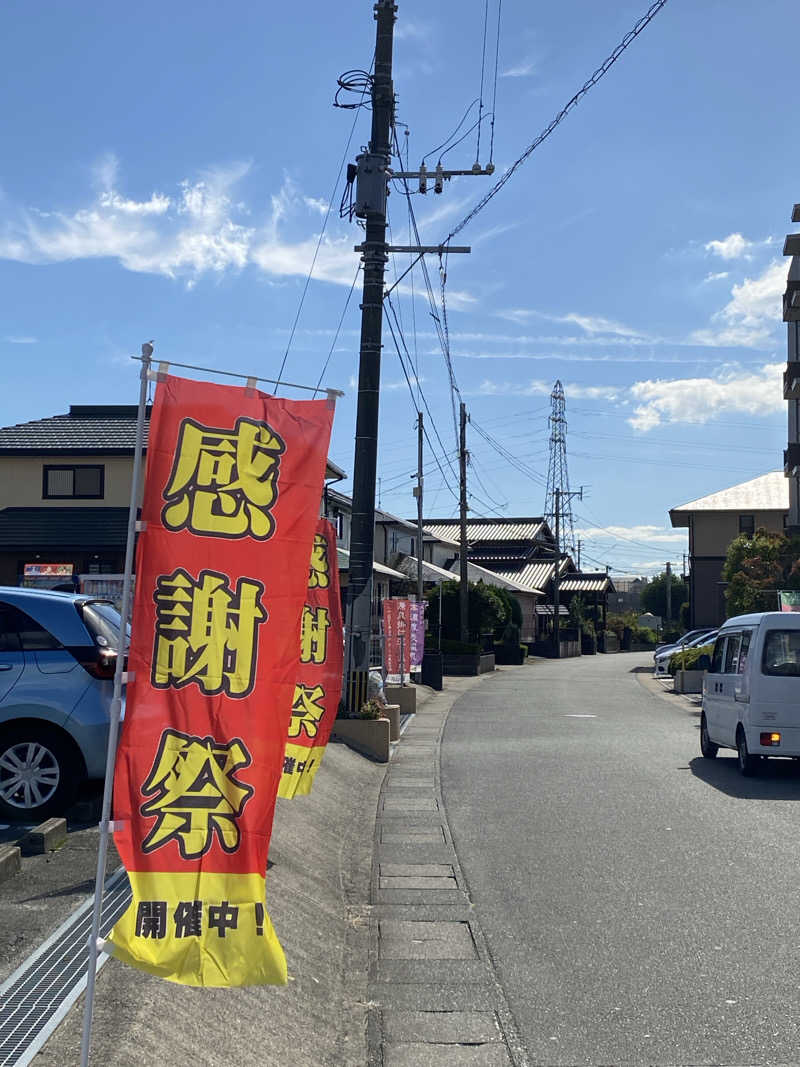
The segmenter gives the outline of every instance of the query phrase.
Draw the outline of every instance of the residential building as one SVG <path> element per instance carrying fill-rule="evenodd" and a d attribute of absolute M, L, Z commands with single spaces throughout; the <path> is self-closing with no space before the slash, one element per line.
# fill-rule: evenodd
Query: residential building
<path fill-rule="evenodd" d="M 120 574 L 123 568 L 133 467 L 137 407 L 132 405 L 72 405 L 67 413 L 0 429 L 0 585 L 76 585 L 81 577 Z M 344 472 L 329 460 L 325 477 L 334 481 L 344 477 Z"/>
<path fill-rule="evenodd" d="M 615 589 L 609 575 L 579 574 L 571 558 L 563 555 L 557 562 L 555 540 L 546 522 L 540 517 L 502 518 L 470 518 L 467 523 L 468 559 L 470 564 L 479 567 L 534 597 L 534 604 L 527 599 L 523 614 L 525 624 L 523 640 L 536 641 L 551 628 L 554 614 L 554 580 L 558 566 L 560 615 L 564 615 L 573 596 L 581 593 L 589 604 L 594 604 L 604 611 L 607 595 Z M 460 525 L 458 518 L 425 520 L 425 528 L 429 535 L 450 543 L 459 543 Z M 456 564 L 449 564 L 451 570 L 457 569 Z M 526 618 L 526 608 L 532 613 Z"/>
<path fill-rule="evenodd" d="M 759 528 L 781 533 L 785 528 L 789 509 L 789 483 L 782 471 L 774 471 L 671 509 L 669 513 L 673 527 L 687 527 L 689 531 L 690 628 L 719 625 L 727 617 L 722 570 L 730 543 L 741 533 L 751 534 Z"/>

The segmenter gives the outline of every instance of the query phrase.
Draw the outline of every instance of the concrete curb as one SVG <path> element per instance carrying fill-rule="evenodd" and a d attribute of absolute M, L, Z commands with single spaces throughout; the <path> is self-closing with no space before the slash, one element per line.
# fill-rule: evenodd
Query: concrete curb
<path fill-rule="evenodd" d="M 68 836 L 66 818 L 51 818 L 31 830 L 19 840 L 19 846 L 24 856 L 41 855 L 61 848 L 67 841 Z"/>
<path fill-rule="evenodd" d="M 21 851 L 19 847 L 6 845 L 0 845 L 0 882 L 7 880 L 21 871 Z"/>

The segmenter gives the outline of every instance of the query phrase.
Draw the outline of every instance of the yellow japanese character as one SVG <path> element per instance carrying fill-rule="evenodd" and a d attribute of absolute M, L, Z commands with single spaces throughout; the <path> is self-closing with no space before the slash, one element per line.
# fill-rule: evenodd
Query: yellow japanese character
<path fill-rule="evenodd" d="M 296 685 L 288 734 L 289 738 L 298 738 L 304 730 L 309 738 L 315 738 L 318 733 L 318 725 L 325 711 L 322 701 L 325 696 L 325 691 L 321 685 L 312 686 Z"/>
<path fill-rule="evenodd" d="M 278 478 L 281 456 L 285 450 L 284 441 L 265 423 L 240 416 L 233 430 L 206 427 L 189 418 L 182 421 L 170 482 L 162 494 L 167 503 L 162 512 L 163 525 L 174 531 L 186 528 L 197 534 L 233 538 L 249 536 L 261 540 L 269 538 L 274 531 L 275 521 L 271 512 L 278 498 Z"/>
<path fill-rule="evenodd" d="M 222 849 L 229 854 L 239 847 L 240 832 L 236 821 L 254 791 L 253 787 L 234 778 L 235 772 L 251 764 L 251 756 L 240 739 L 221 744 L 210 737 L 201 738 L 166 729 L 162 735 L 160 745 L 147 781 L 142 786 L 142 794 L 151 798 L 139 809 L 144 816 L 157 816 L 157 821 L 142 843 L 142 850 L 148 854 L 175 838 L 184 859 L 198 858 L 210 850 L 215 833 Z"/>
<path fill-rule="evenodd" d="M 204 569 L 196 581 L 182 567 L 170 574 L 158 577 L 154 598 L 157 608 L 151 684 L 158 688 L 180 688 L 194 681 L 205 694 L 225 693 L 238 699 L 249 694 L 254 686 L 257 661 L 258 626 L 269 616 L 259 600 L 264 591 L 263 583 L 244 578 L 239 579 L 235 591 L 230 588 L 227 575 Z"/>
<path fill-rule="evenodd" d="M 312 552 L 308 588 L 328 588 L 330 581 L 328 554 L 328 542 L 324 535 L 316 533 Z"/>
<path fill-rule="evenodd" d="M 302 663 L 312 663 L 320 664 L 325 662 L 327 650 L 327 633 L 330 622 L 329 610 L 321 607 L 315 609 L 306 604 L 303 612 L 301 628 L 301 654 L 300 658 Z"/>

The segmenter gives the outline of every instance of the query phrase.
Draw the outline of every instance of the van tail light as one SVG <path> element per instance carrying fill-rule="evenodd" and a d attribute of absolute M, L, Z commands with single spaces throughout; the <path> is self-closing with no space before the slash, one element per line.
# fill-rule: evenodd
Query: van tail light
<path fill-rule="evenodd" d="M 777 732 L 762 732 L 760 735 L 760 743 L 761 747 L 779 746 L 781 742 L 781 734 Z"/>

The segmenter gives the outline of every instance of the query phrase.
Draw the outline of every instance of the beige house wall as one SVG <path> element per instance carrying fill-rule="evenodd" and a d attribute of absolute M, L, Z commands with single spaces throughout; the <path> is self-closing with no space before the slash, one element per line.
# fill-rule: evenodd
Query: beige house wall
<path fill-rule="evenodd" d="M 693 525 L 690 551 L 693 556 L 724 556 L 730 544 L 739 534 L 739 522 L 740 514 L 753 514 L 756 529 L 762 528 L 777 532 L 783 532 L 784 511 L 720 512 L 705 512 L 699 511 L 693 513 Z"/>
<path fill-rule="evenodd" d="M 129 507 L 133 464 L 133 456 L 75 456 L 59 454 L 51 457 L 0 456 L 0 509 L 11 507 Z M 43 494 L 43 470 L 46 465 L 74 465 L 104 466 L 104 495 L 102 499 L 76 499 L 72 498 L 44 499 Z"/>

